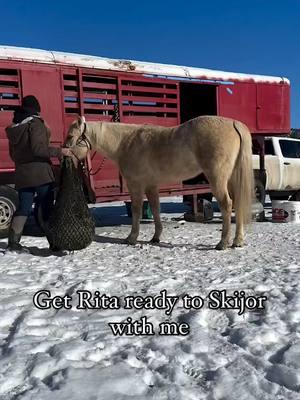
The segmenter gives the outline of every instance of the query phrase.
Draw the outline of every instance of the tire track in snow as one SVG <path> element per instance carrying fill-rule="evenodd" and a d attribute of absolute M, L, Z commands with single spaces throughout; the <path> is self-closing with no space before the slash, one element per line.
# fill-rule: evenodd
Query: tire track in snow
<path fill-rule="evenodd" d="M 13 342 L 15 336 L 19 330 L 21 325 L 23 322 L 26 316 L 29 312 L 29 310 L 25 310 L 20 312 L 19 316 L 14 320 L 9 329 L 9 333 L 7 337 L 4 339 L 4 343 L 0 346 L 2 357 L 6 357 L 9 356 L 11 351 L 12 351 L 12 348 L 10 347 Z"/>

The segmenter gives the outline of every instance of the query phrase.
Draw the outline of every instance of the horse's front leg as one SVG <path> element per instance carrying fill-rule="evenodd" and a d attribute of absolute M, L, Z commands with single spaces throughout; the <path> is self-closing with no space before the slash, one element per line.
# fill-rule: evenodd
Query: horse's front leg
<path fill-rule="evenodd" d="M 136 244 L 139 233 L 140 227 L 140 221 L 142 209 L 143 199 L 143 190 L 140 188 L 134 188 L 130 190 L 131 198 L 132 220 L 132 226 L 131 231 L 129 235 L 126 239 L 126 243 L 133 245 L 135 245 Z"/>

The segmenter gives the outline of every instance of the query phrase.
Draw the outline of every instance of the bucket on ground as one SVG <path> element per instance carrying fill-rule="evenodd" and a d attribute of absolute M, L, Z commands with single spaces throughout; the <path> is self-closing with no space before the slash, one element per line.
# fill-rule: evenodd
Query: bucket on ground
<path fill-rule="evenodd" d="M 264 207 L 261 202 L 257 201 L 254 201 L 256 202 L 252 204 L 251 212 L 252 214 L 252 220 L 258 222 L 264 222 L 265 220 L 265 216 Z"/>
<path fill-rule="evenodd" d="M 273 200 L 272 203 L 272 222 L 286 222 L 286 217 L 284 213 L 284 211 L 283 204 L 287 201 L 285 200 Z"/>
<path fill-rule="evenodd" d="M 144 201 L 143 204 L 141 218 L 144 219 L 152 219 L 153 217 L 151 209 L 148 201 Z M 125 204 L 127 212 L 128 217 L 132 218 L 132 212 L 131 205 L 131 201 L 125 201 Z"/>
<path fill-rule="evenodd" d="M 295 223 L 300 223 L 300 201 L 288 201 L 283 204 L 285 214 L 287 214 L 286 218 L 286 222 Z"/>
<path fill-rule="evenodd" d="M 286 222 L 295 223 L 300 223 L 300 202 L 298 201 L 274 200 L 276 201 L 272 201 L 272 222 L 279 222 L 288 223 Z"/>

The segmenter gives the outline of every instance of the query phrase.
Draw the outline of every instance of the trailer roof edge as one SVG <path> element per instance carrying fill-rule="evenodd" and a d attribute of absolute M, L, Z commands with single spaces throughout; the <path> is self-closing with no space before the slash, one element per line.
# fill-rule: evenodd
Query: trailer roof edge
<path fill-rule="evenodd" d="M 182 66 L 167 64 L 129 60 L 107 58 L 80 54 L 20 47 L 8 46 L 0 46 L 0 59 L 5 60 L 14 60 L 30 62 L 38 62 L 48 64 L 57 64 L 107 70 L 128 72 L 132 72 L 156 76 L 175 77 L 190 79 L 202 79 L 228 82 L 232 80 L 243 81 L 249 81 L 269 83 L 284 83 L 290 85 L 289 79 L 285 77 L 281 77 L 242 73 L 228 72 L 202 68 Z"/>

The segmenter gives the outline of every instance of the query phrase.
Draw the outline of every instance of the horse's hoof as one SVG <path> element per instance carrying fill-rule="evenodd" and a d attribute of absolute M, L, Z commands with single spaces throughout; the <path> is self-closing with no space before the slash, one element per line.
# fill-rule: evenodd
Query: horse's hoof
<path fill-rule="evenodd" d="M 228 244 L 221 241 L 216 245 L 215 249 L 218 250 L 224 250 L 228 248 Z"/>
<path fill-rule="evenodd" d="M 232 248 L 240 248 L 244 246 L 244 241 L 242 240 L 234 240 L 232 246 Z"/>
<path fill-rule="evenodd" d="M 153 237 L 150 241 L 151 244 L 156 244 L 160 243 L 160 239 L 155 237 Z"/>
<path fill-rule="evenodd" d="M 137 239 L 134 239 L 130 237 L 126 237 L 128 238 L 124 239 L 124 243 L 130 245 L 135 245 L 137 243 Z"/>

